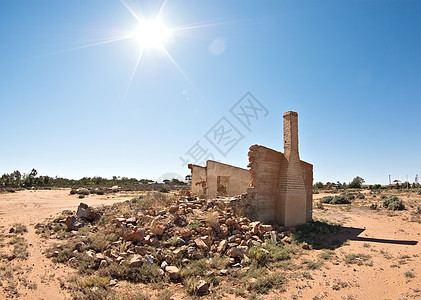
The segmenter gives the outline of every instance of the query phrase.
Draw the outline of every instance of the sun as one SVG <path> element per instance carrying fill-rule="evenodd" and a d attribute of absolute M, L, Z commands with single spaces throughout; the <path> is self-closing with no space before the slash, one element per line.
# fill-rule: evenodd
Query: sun
<path fill-rule="evenodd" d="M 138 27 L 132 32 L 132 37 L 138 41 L 142 48 L 152 48 L 163 49 L 166 42 L 170 39 L 171 35 L 171 30 L 164 25 L 160 20 L 156 19 L 152 19 L 150 20 L 143 20 L 139 21 Z"/>

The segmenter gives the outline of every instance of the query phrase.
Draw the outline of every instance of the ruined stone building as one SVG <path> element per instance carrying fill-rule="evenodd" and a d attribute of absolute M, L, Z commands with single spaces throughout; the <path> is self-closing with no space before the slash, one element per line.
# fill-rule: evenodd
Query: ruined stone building
<path fill-rule="evenodd" d="M 291 226 L 305 223 L 312 220 L 312 199 L 313 165 L 300 160 L 298 148 L 298 116 L 296 112 L 290 111 L 284 114 L 284 153 L 258 145 L 251 146 L 248 154 L 250 171 L 208 160 L 206 167 L 188 165 L 192 172 L 192 179 L 191 192 L 196 195 L 203 194 L 210 197 L 223 196 L 232 196 L 247 192 L 245 198 L 249 206 L 249 211 L 252 218 L 265 222 L 271 222 Z"/>
<path fill-rule="evenodd" d="M 190 164 L 188 166 L 191 170 L 192 175 L 191 192 L 195 195 L 205 195 L 212 198 L 219 196 L 233 196 L 244 193 L 247 189 L 251 179 L 249 170 L 225 164 L 210 160 L 207 160 L 206 167 Z"/>

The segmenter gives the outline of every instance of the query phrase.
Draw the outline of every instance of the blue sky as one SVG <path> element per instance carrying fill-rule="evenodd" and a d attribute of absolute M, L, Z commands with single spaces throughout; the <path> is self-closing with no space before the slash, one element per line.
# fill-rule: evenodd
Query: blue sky
<path fill-rule="evenodd" d="M 155 179 L 163 174 L 172 172 L 186 176 L 189 171 L 180 158 L 198 163 L 190 150 L 198 145 L 216 160 L 243 167 L 248 163 L 248 148 L 255 143 L 282 151 L 282 114 L 290 109 L 299 113 L 300 157 L 314 165 L 314 181 L 350 181 L 357 175 L 363 177 L 367 183 L 387 183 L 389 174 L 396 179 L 413 181 L 416 174 L 421 173 L 420 104 L 421 92 L 421 1 L 166 1 L 159 17 L 168 28 L 177 28 L 163 44 L 167 52 L 154 48 L 146 48 L 135 72 L 136 63 L 142 46 L 133 38 L 91 46 L 131 33 L 139 24 L 128 9 L 147 18 L 155 18 L 164 2 L 156 1 L 91 1 L 1 0 L 0 5 L 0 174 L 18 169 L 27 173 L 34 167 L 43 175 L 77 178 L 85 176 L 123 176 Z M 248 129 L 229 111 L 248 91 L 259 101 L 261 110 Z M 234 127 L 226 140 L 215 140 L 212 129 Z"/>

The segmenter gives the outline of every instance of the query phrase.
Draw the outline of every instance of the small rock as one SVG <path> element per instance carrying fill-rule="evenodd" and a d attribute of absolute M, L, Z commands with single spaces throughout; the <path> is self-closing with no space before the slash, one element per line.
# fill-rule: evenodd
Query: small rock
<path fill-rule="evenodd" d="M 115 279 L 111 279 L 109 283 L 109 286 L 118 286 L 118 281 Z"/>
<path fill-rule="evenodd" d="M 222 240 L 219 244 L 217 248 L 217 252 L 219 253 L 223 253 L 225 250 L 228 244 L 228 241 L 226 240 Z"/>
<path fill-rule="evenodd" d="M 96 254 L 95 255 L 95 261 L 101 261 L 105 259 L 105 257 L 102 253 L 98 253 Z"/>
<path fill-rule="evenodd" d="M 142 265 L 143 263 L 143 258 L 141 257 L 142 256 L 136 255 L 132 257 L 128 263 L 128 266 L 131 267 L 138 267 Z"/>
<path fill-rule="evenodd" d="M 79 222 L 78 222 L 75 216 L 68 216 L 66 219 L 65 223 L 69 230 L 78 230 L 83 225 Z"/>
<path fill-rule="evenodd" d="M 261 225 L 261 229 L 265 232 L 269 232 L 273 230 L 273 229 L 272 225 Z"/>
<path fill-rule="evenodd" d="M 199 248 L 205 251 L 208 251 L 209 249 L 208 245 L 200 238 L 196 238 L 194 241 Z"/>
<path fill-rule="evenodd" d="M 179 210 L 179 209 L 178 205 L 174 204 L 172 205 L 168 208 L 168 211 L 171 213 L 173 213 Z"/>
<path fill-rule="evenodd" d="M 16 258 L 16 255 L 14 254 L 9 254 L 5 257 L 10 261 Z"/>
<path fill-rule="evenodd" d="M 68 262 L 68 263 L 71 267 L 76 268 L 78 264 L 77 258 L 75 257 L 73 257 L 69 259 Z"/>
<path fill-rule="evenodd" d="M 74 247 L 75 250 L 77 250 L 77 252 L 81 252 L 86 244 L 85 243 L 81 241 L 81 242 L 76 243 Z"/>
<path fill-rule="evenodd" d="M 228 270 L 227 269 L 223 269 L 219 271 L 219 275 L 224 276 L 228 275 Z"/>
<path fill-rule="evenodd" d="M 282 240 L 285 244 L 286 243 L 290 244 L 291 242 L 291 240 L 289 236 L 285 236 Z"/>
<path fill-rule="evenodd" d="M 127 219 L 126 222 L 127 223 L 136 223 L 136 217 L 131 217 Z"/>
<path fill-rule="evenodd" d="M 274 243 L 278 243 L 279 240 L 277 232 L 273 230 L 274 231 L 270 231 L 270 237 L 272 242 Z"/>
<path fill-rule="evenodd" d="M 98 220 L 101 216 L 101 214 L 96 210 L 91 209 L 88 205 L 84 203 L 80 203 L 78 207 L 76 215 L 81 218 L 85 219 L 89 221 L 93 221 Z"/>
<path fill-rule="evenodd" d="M 240 247 L 232 247 L 234 248 L 230 248 L 227 252 L 227 255 L 233 258 L 238 257 L 242 257 L 243 255 L 242 251 L 238 248 Z"/>
<path fill-rule="evenodd" d="M 102 260 L 101 261 L 99 267 L 102 268 L 108 266 L 108 262 L 104 259 Z"/>
<path fill-rule="evenodd" d="M 150 265 L 154 264 L 155 260 L 155 258 L 151 255 L 145 255 L 144 259 L 145 258 L 146 265 Z"/>
<path fill-rule="evenodd" d="M 132 230 L 128 230 L 124 232 L 123 237 L 124 240 L 129 241 L 139 242 L 143 241 L 145 237 L 145 233 L 143 229 L 141 229 L 136 231 Z"/>
<path fill-rule="evenodd" d="M 179 278 L 179 274 L 180 270 L 175 266 L 167 266 L 166 265 L 165 270 L 168 274 L 171 279 L 175 280 Z"/>
<path fill-rule="evenodd" d="M 198 295 L 202 295 L 208 293 L 209 289 L 209 285 L 206 281 L 202 280 L 200 280 L 196 286 L 195 288 L 196 292 Z"/>

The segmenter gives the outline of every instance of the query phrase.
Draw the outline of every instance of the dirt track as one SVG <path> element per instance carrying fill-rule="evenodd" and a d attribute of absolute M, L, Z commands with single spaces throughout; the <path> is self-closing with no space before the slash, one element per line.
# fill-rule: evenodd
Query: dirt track
<path fill-rule="evenodd" d="M 28 231 L 24 236 L 29 245 L 28 250 L 29 254 L 28 259 L 19 263 L 21 268 L 24 273 L 20 275 L 20 278 L 25 278 L 32 283 L 36 283 L 37 289 L 29 289 L 22 287 L 19 290 L 20 299 L 64 299 L 71 298 L 60 287 L 60 277 L 64 277 L 74 271 L 54 264 L 42 254 L 46 247 L 45 241 L 40 236 L 35 234 L 34 225 L 43 221 L 47 218 L 56 215 L 66 209 L 75 211 L 80 202 L 95 206 L 102 205 L 107 205 L 129 199 L 128 197 L 111 195 L 97 196 L 99 195 L 91 195 L 83 199 L 79 199 L 76 195 L 69 195 L 70 189 L 61 189 L 46 191 L 21 191 L 14 193 L 0 194 L 0 224 L 2 233 L 6 234 L 13 223 L 22 223 L 27 227 Z M 0 299 L 4 299 L 6 296 L 0 289 Z"/>
<path fill-rule="evenodd" d="M 392 212 L 384 209 L 376 210 L 369 210 L 370 203 L 382 204 L 380 197 L 374 198 L 366 192 L 366 199 L 354 201 L 352 205 L 325 205 L 325 209 L 314 209 L 314 217 L 341 222 L 344 243 L 334 250 L 333 258 L 326 260 L 320 268 L 309 270 L 312 278 L 297 277 L 297 280 L 289 280 L 284 287 L 285 291 L 275 291 L 271 294 L 263 297 L 270 299 L 278 297 L 288 299 L 404 299 L 421 298 L 421 218 L 416 212 L 417 206 L 421 205 L 421 195 L 400 193 L 399 197 L 406 202 L 407 207 L 406 211 Z M 68 276 L 74 273 L 74 269 L 53 264 L 43 253 L 48 244 L 58 240 L 45 240 L 35 234 L 34 225 L 60 213 L 64 209 L 75 210 L 81 201 L 90 205 L 106 205 L 130 199 L 131 195 L 89 196 L 82 200 L 73 195 L 69 195 L 69 189 L 46 191 L 21 191 L 16 193 L 0 194 L 0 232 L 6 234 L 13 223 L 21 223 L 27 226 L 28 233 L 23 234 L 28 243 L 29 258 L 23 261 L 13 260 L 12 264 L 20 264 L 22 272 L 19 277 L 36 284 L 37 289 L 30 289 L 21 284 L 19 286 L 19 299 L 70 299 L 69 295 L 60 288 L 60 280 L 67 280 Z M 296 263 L 298 269 L 294 271 L 297 275 L 307 271 L 299 262 L 306 260 L 318 261 L 322 250 L 307 251 Z M 358 265 L 345 263 L 344 259 L 347 254 L 362 254 L 370 256 L 369 262 Z M 324 195 L 314 195 L 315 203 Z M 0 300 L 7 296 L 0 290 Z M 405 272 L 409 272 L 415 277 L 405 276 Z"/>

